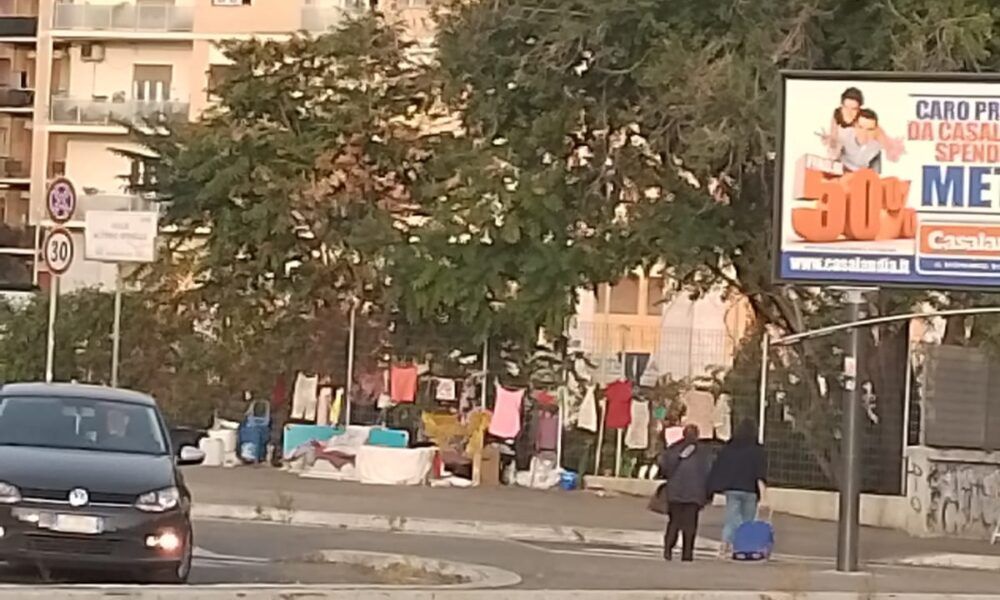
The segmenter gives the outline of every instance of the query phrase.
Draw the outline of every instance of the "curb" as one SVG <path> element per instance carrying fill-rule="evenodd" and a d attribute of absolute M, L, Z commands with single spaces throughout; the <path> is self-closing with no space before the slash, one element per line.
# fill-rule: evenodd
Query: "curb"
<path fill-rule="evenodd" d="M 411 589 L 396 591 L 324 586 L 208 586 L 148 587 L 122 586 L 56 586 L 34 587 L 2 586 L 0 590 L 0 600 L 48 600 L 57 596 L 62 600 L 99 600 L 103 599 L 130 600 L 605 600 L 612 597 L 618 600 L 994 600 L 996 595 L 932 594 L 849 592 L 737 592 L 705 591 L 529 590 L 476 591 L 470 590 L 452 591 Z"/>
<path fill-rule="evenodd" d="M 415 587 L 431 587 L 442 590 L 470 590 L 495 589 L 516 586 L 522 582 L 521 576 L 513 572 L 491 566 L 476 564 L 425 558 L 419 556 L 349 550 L 323 550 L 312 554 L 312 558 L 318 562 L 357 565 L 380 569 L 403 565 L 425 571 L 462 577 L 467 581 L 459 583 L 429 584 L 379 584 L 365 586 L 369 589 L 411 590 Z"/>
<path fill-rule="evenodd" d="M 893 560 L 891 564 L 906 566 L 929 567 L 970 570 L 989 571 L 993 572 L 1000 571 L 1000 555 L 985 555 L 950 553 L 940 553 L 911 556 Z"/>
<path fill-rule="evenodd" d="M 192 518 L 246 521 L 329 528 L 456 537 L 471 537 L 547 543 L 617 544 L 623 545 L 660 547 L 663 542 L 663 533 L 653 531 L 534 525 L 484 521 L 452 520 L 317 511 L 287 510 L 265 507 L 207 504 L 195 504 L 192 508 Z M 718 542 L 698 537 L 696 550 L 716 552 L 719 546 Z"/>

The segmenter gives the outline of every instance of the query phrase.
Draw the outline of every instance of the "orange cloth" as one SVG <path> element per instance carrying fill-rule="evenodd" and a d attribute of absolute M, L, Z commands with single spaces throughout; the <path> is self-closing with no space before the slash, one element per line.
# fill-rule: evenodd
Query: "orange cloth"
<path fill-rule="evenodd" d="M 390 373 L 391 387 L 391 400 L 398 403 L 413 403 L 416 397 L 418 374 L 417 367 L 413 365 L 405 366 L 393 366 Z"/>

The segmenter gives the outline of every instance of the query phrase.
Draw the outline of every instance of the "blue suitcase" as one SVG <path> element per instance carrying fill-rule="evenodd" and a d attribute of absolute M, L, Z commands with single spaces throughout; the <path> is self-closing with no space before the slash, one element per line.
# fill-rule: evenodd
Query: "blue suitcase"
<path fill-rule="evenodd" d="M 773 526 L 769 522 L 757 520 L 744 523 L 736 531 L 733 536 L 732 555 L 733 560 L 744 561 L 760 561 L 769 559 L 773 550 L 775 538 Z"/>

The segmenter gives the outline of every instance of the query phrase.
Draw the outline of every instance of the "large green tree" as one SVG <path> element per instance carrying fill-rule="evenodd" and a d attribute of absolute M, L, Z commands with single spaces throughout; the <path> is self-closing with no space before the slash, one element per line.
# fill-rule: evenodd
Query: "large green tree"
<path fill-rule="evenodd" d="M 941 2 L 933 0 L 777 0 L 769 2 L 620 0 L 609 2 L 590 0 L 503 0 L 496 2 L 453 2 L 444 13 L 438 42 L 450 93 L 464 108 L 469 129 L 487 141 L 503 139 L 504 163 L 512 165 L 524 187 L 554 207 L 591 202 L 603 218 L 589 226 L 601 232 L 594 240 L 594 253 L 604 253 L 620 270 L 661 259 L 676 278 L 695 291 L 720 284 L 740 293 L 751 302 L 759 322 L 783 333 L 799 332 L 841 318 L 839 294 L 814 288 L 776 285 L 769 276 L 778 71 L 783 68 L 865 70 L 974 71 L 995 69 L 999 56 L 995 47 L 996 7 L 984 0 Z M 838 457 L 840 391 L 835 340 L 791 347 L 775 373 L 789 391 L 784 397 L 796 433 L 831 480 Z M 885 402 L 886 413 L 897 415 L 902 391 L 907 340 L 904 327 L 892 326 L 869 330 L 862 376 Z M 952 297 L 886 291 L 868 296 L 868 314 L 890 314 L 908 309 L 925 300 L 949 303 Z"/>
<path fill-rule="evenodd" d="M 414 118 L 431 96 L 422 70 L 413 63 L 411 46 L 377 16 L 351 21 L 335 32 L 317 37 L 299 34 L 284 41 L 240 41 L 225 44 L 224 50 L 233 63 L 214 90 L 215 106 L 197 122 L 164 128 L 137 128 L 135 134 L 147 149 L 141 157 L 148 177 L 138 190 L 154 194 L 165 204 L 164 223 L 174 230 L 163 259 L 146 283 L 154 286 L 179 275 L 187 283 L 176 292 L 185 309 L 199 314 L 204 328 L 230 360 L 226 379 L 250 389 L 262 389 L 262 378 L 295 369 L 342 373 L 347 311 L 354 305 L 372 313 L 386 304 L 386 250 L 400 240 L 399 224 L 409 217 L 409 186 L 424 159 L 418 122 Z"/>

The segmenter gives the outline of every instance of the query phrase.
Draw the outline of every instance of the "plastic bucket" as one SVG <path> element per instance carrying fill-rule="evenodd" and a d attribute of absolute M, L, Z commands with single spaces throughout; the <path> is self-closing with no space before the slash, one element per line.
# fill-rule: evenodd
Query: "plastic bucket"
<path fill-rule="evenodd" d="M 579 478 L 577 473 L 570 471 L 563 471 L 561 472 L 559 485 L 561 489 L 567 491 L 572 491 L 577 489 L 579 484 Z"/>

